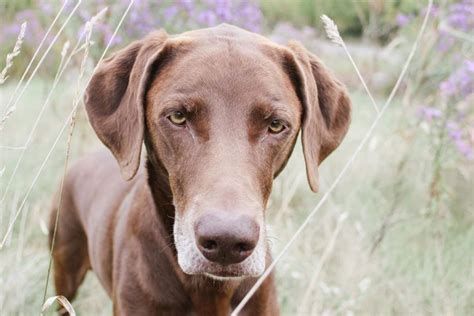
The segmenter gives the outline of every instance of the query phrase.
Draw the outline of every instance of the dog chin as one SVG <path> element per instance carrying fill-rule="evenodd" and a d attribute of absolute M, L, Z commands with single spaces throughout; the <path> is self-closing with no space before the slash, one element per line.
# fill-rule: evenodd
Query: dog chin
<path fill-rule="evenodd" d="M 181 252 L 178 248 L 178 263 L 183 272 L 190 275 L 204 275 L 217 280 L 222 280 L 235 279 L 249 277 L 257 277 L 264 273 L 265 267 L 265 255 L 259 253 L 259 249 L 255 249 L 254 253 L 249 257 L 240 263 L 227 265 L 222 265 L 209 261 L 200 254 L 197 249 L 194 251 L 187 251 Z"/>
<path fill-rule="evenodd" d="M 191 275 L 204 275 L 216 279 L 234 279 L 250 277 L 258 277 L 264 272 L 265 266 L 264 264 L 257 266 L 248 266 L 244 264 L 235 264 L 227 266 L 224 266 L 207 261 L 208 262 L 199 262 L 189 263 L 186 261 L 179 260 L 179 255 L 178 257 L 178 262 L 180 266 L 184 273 Z"/>

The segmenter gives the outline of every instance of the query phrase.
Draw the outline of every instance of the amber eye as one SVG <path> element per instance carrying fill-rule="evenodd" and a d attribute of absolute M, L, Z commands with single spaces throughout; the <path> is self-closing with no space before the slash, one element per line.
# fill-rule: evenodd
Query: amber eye
<path fill-rule="evenodd" d="M 185 113 L 183 113 L 179 111 L 174 111 L 176 112 L 170 113 L 172 114 L 168 117 L 171 122 L 176 125 L 182 125 L 186 122 L 186 118 L 184 114 Z"/>
<path fill-rule="evenodd" d="M 270 123 L 269 130 L 272 133 L 278 133 L 282 132 L 285 127 L 281 121 L 277 120 L 274 120 Z"/>

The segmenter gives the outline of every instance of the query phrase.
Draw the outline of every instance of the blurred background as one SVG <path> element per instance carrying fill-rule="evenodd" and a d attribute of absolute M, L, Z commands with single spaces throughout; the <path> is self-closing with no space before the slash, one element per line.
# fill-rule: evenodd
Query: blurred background
<path fill-rule="evenodd" d="M 292 39 L 299 41 L 320 58 L 349 89 L 353 103 L 353 122 L 343 144 L 321 167 L 321 188 L 318 194 L 311 193 L 307 185 L 301 148 L 298 144 L 288 166 L 275 182 L 268 213 L 270 240 L 274 254 L 278 253 L 328 189 L 367 132 L 377 113 L 344 49 L 327 39 L 319 16 L 326 14 L 336 23 L 351 55 L 380 108 L 384 105 L 407 59 L 426 12 L 427 1 L 403 0 L 269 0 L 135 1 L 115 36 L 114 32 L 130 1 L 77 1 L 1 0 L 0 5 L 0 106 L 0 238 L 4 241 L 0 253 L 0 315 L 32 315 L 41 312 L 49 261 L 47 226 L 50 202 L 62 176 L 68 148 L 70 161 L 101 146 L 87 122 L 82 105 L 82 90 L 110 40 L 106 56 L 155 29 L 164 28 L 170 34 L 226 22 L 262 34 L 283 45 Z M 422 39 L 399 90 L 372 136 L 338 186 L 276 269 L 278 293 L 283 315 L 472 315 L 474 310 L 474 194 L 473 190 L 474 128 L 474 2 L 442 0 L 434 4 Z M 111 315 L 111 303 L 93 274 L 89 273 L 73 305 L 78 315 Z M 72 137 L 69 119 L 72 112 L 75 124 Z M 45 297 L 55 295 L 51 281 Z"/>

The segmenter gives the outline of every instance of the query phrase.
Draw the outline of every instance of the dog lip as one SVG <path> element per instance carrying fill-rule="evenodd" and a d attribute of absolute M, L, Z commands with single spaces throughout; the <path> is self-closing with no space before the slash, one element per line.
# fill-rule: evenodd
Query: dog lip
<path fill-rule="evenodd" d="M 227 276 L 229 275 L 221 275 L 213 273 L 203 273 L 205 276 L 218 281 L 230 281 L 234 280 L 236 281 L 241 280 L 247 276 L 240 276 L 242 275 L 237 276 L 233 275 Z"/>
<path fill-rule="evenodd" d="M 241 273 L 245 271 L 234 271 L 225 269 L 221 269 L 219 270 L 210 272 L 204 271 L 203 274 L 205 275 L 209 275 L 219 277 L 229 278 L 236 277 L 244 277 L 249 276 L 244 273 Z"/>
<path fill-rule="evenodd" d="M 220 280 L 231 279 L 237 279 L 249 277 L 253 277 L 258 276 L 238 264 L 228 265 L 221 265 L 208 262 L 199 269 L 182 269 L 184 273 L 191 275 L 204 275 L 216 279 Z"/>
<path fill-rule="evenodd" d="M 256 276 L 255 271 L 249 270 L 241 264 L 224 265 L 218 264 L 211 264 L 209 265 L 204 265 L 200 271 L 196 271 L 196 274 L 200 274 L 214 276 L 218 278 L 239 278 L 254 277 Z"/>

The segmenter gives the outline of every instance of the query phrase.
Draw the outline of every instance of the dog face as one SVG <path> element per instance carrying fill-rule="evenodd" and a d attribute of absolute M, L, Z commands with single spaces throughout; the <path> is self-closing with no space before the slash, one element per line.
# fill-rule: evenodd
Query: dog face
<path fill-rule="evenodd" d="M 119 163 L 124 177 L 131 180 L 139 166 L 140 152 L 144 137 L 150 159 L 158 161 L 168 174 L 175 208 L 174 236 L 179 266 L 187 274 L 205 274 L 218 278 L 250 276 L 259 276 L 266 266 L 265 217 L 264 211 L 271 191 L 272 181 L 284 167 L 294 146 L 298 133 L 301 128 L 309 184 L 317 192 L 317 166 L 338 146 L 346 132 L 350 121 L 350 102 L 343 86 L 330 75 L 319 60 L 296 43 L 286 47 L 275 45 L 262 37 L 227 25 L 214 28 L 195 31 L 170 38 L 163 32 L 153 33 L 143 40 L 132 44 L 103 63 L 95 74 L 87 90 L 86 105 L 91 123 L 99 137 L 111 150 Z"/>
<path fill-rule="evenodd" d="M 270 193 L 273 177 L 282 167 L 293 147 L 300 126 L 302 110 L 289 78 L 279 64 L 255 45 L 236 43 L 235 38 L 220 38 L 204 39 L 174 47 L 174 60 L 156 76 L 147 94 L 146 111 L 146 123 L 152 148 L 168 172 L 175 206 L 175 240 L 180 265 L 186 273 L 205 273 L 220 276 L 259 275 L 265 267 L 265 247 L 264 210 Z"/>

